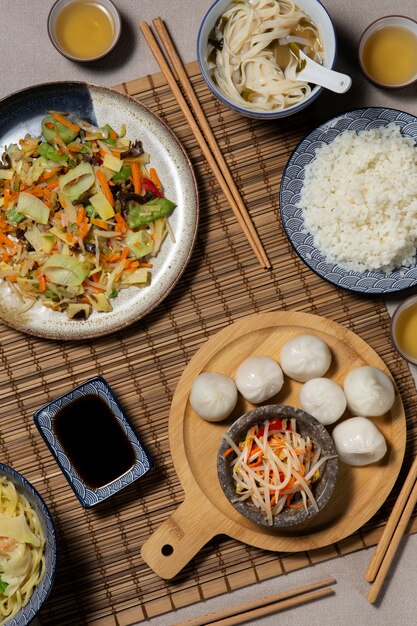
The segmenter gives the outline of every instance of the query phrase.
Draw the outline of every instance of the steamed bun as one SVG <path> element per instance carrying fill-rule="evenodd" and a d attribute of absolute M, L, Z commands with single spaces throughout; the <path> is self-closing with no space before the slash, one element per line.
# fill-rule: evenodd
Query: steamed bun
<path fill-rule="evenodd" d="M 353 414 L 365 416 L 379 416 L 384 414 L 390 410 L 395 400 L 395 391 L 394 386 L 388 375 L 376 368 L 371 366 L 362 366 L 351 371 L 346 377 L 343 385 L 349 409 Z"/>
<path fill-rule="evenodd" d="M 283 385 L 284 380 L 281 368 L 277 362 L 271 357 L 259 355 L 250 357 L 243 361 L 236 372 L 235 379 L 236 385 L 239 391 L 246 400 L 255 404 L 266 401 L 280 391 Z"/>
<path fill-rule="evenodd" d="M 323 425 L 328 425 L 337 421 L 343 415 L 347 404 L 346 397 L 342 388 L 335 382 L 327 378 L 315 378 L 306 382 L 301 389 L 299 397 L 301 408 L 314 417 Z"/>
<path fill-rule="evenodd" d="M 301 382 L 305 382 L 311 379 L 323 376 L 329 369 L 332 357 L 328 346 L 319 338 L 313 335 L 299 335 L 288 341 L 282 347 L 280 358 L 281 367 L 286 375 L 295 380 Z"/>
<path fill-rule="evenodd" d="M 386 454 L 387 448 L 385 438 L 371 420 L 362 416 L 358 416 L 346 420 L 337 425 L 334 429 L 332 434 L 338 455 L 340 460 L 350 465 L 359 466 L 367 465 L 378 461 Z"/>
<path fill-rule="evenodd" d="M 235 407 L 237 402 L 237 389 L 234 381 L 228 376 L 214 372 L 204 372 L 195 378 L 192 384 L 190 396 L 190 403 L 195 412 L 205 420 L 215 422 L 220 421 L 228 417 Z"/>

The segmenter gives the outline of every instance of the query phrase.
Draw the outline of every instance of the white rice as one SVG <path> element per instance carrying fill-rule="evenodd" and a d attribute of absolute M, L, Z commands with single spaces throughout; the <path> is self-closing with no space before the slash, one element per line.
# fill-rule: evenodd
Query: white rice
<path fill-rule="evenodd" d="M 391 123 L 384 127 L 357 132 L 346 131 L 337 136 L 333 142 L 318 149 L 315 158 L 305 169 L 305 178 L 298 206 L 302 208 L 306 230 L 313 235 L 315 245 L 329 262 L 338 264 L 348 270 L 358 271 L 377 270 L 389 273 L 395 268 L 412 265 L 415 261 L 417 238 L 417 150 L 413 139 L 402 135 L 398 125 Z"/>

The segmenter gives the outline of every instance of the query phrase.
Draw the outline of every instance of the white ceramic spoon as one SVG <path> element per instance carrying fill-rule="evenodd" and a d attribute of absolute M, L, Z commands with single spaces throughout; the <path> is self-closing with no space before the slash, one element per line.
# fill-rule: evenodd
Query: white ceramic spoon
<path fill-rule="evenodd" d="M 300 63 L 303 67 L 299 71 L 297 67 L 290 68 L 286 73 L 286 77 L 292 80 L 299 80 L 318 85 L 337 93 L 345 93 L 351 86 L 352 80 L 348 75 L 326 68 L 309 58 L 302 50 L 298 49 L 297 53 Z"/>

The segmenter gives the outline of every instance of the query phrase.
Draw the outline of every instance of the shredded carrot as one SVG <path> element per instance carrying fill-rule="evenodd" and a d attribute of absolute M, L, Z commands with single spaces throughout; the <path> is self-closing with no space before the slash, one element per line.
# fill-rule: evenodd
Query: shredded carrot
<path fill-rule="evenodd" d="M 126 246 L 123 250 L 123 251 L 121 255 L 121 259 L 125 259 L 127 258 L 130 251 L 128 247 Z"/>
<path fill-rule="evenodd" d="M 95 225 L 105 230 L 109 230 L 109 225 L 106 221 L 92 217 L 91 219 L 90 217 L 90 222 Z"/>
<path fill-rule="evenodd" d="M 47 188 L 50 189 L 57 188 L 55 187 L 59 186 L 59 182 L 58 180 L 54 180 L 47 183 Z"/>
<path fill-rule="evenodd" d="M 112 139 L 116 139 L 117 137 L 117 133 L 112 129 L 109 134 L 109 138 Z"/>
<path fill-rule="evenodd" d="M 111 206 L 114 207 L 115 200 L 114 199 L 107 181 L 102 170 L 98 169 L 96 172 L 97 179 L 98 179 L 103 192 Z"/>
<path fill-rule="evenodd" d="M 10 282 L 17 282 L 17 276 L 15 275 L 9 275 L 11 276 L 6 276 L 5 279 Z"/>
<path fill-rule="evenodd" d="M 86 211 L 83 205 L 78 209 L 76 221 L 78 228 L 86 218 Z"/>
<path fill-rule="evenodd" d="M 141 193 L 142 185 L 142 180 L 139 166 L 137 162 L 133 162 L 131 165 L 134 190 L 135 193 L 139 194 Z"/>
<path fill-rule="evenodd" d="M 10 194 L 10 190 L 6 188 L 4 191 L 3 198 L 4 198 L 4 202 L 3 206 L 4 210 L 7 210 L 9 208 Z"/>
<path fill-rule="evenodd" d="M 64 126 L 74 131 L 75 132 L 79 132 L 80 128 L 80 127 L 64 117 L 58 113 L 52 113 L 52 117 L 59 123 Z"/>
<path fill-rule="evenodd" d="M 55 128 L 55 124 L 52 122 L 46 122 L 45 125 L 47 128 L 51 130 Z"/>
<path fill-rule="evenodd" d="M 39 180 L 44 181 L 45 181 L 51 178 L 56 175 L 56 173 L 60 170 L 57 168 L 55 168 L 42 174 Z"/>
<path fill-rule="evenodd" d="M 149 170 L 149 174 L 152 180 L 157 187 L 161 190 L 162 190 L 162 185 L 155 169 L 156 168 L 151 167 Z"/>
<path fill-rule="evenodd" d="M 44 275 L 41 275 L 39 278 L 39 287 L 38 285 L 39 292 L 43 293 L 44 292 L 46 291 L 46 280 Z"/>
<path fill-rule="evenodd" d="M 9 248 L 12 249 L 15 247 L 13 242 L 5 235 L 2 233 L 0 233 L 0 242 L 5 245 Z"/>

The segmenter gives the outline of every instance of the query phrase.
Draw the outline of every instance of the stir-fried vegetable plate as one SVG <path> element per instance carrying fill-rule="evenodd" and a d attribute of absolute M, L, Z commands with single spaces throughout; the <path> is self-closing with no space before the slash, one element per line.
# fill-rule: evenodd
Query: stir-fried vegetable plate
<path fill-rule="evenodd" d="M 174 238 L 168 219 L 176 204 L 165 197 L 163 186 L 139 138 L 128 139 L 124 125 L 118 131 L 107 124 L 99 128 L 63 112 L 51 111 L 43 118 L 39 136 L 27 135 L 18 142 L 5 147 L 0 165 L 0 276 L 29 308 L 36 300 L 52 310 L 64 312 L 72 319 L 86 319 L 92 311 L 107 312 L 112 310 L 111 302 L 123 288 L 149 285 L 152 275 L 152 260 L 158 253 L 167 234 Z"/>

